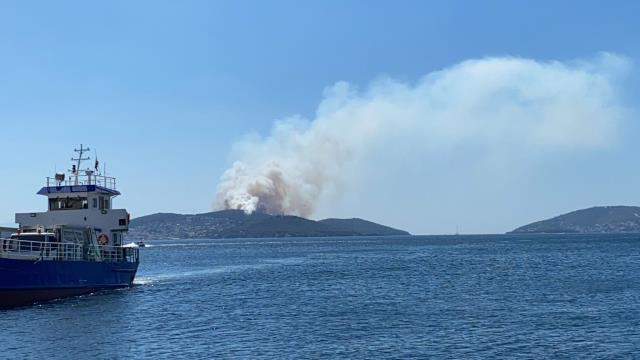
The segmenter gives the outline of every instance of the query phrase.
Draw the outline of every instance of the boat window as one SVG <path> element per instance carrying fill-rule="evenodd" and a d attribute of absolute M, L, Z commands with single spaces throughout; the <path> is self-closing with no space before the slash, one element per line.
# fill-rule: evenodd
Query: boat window
<path fill-rule="evenodd" d="M 64 242 L 69 242 L 78 243 L 82 242 L 81 238 L 78 238 L 76 232 L 71 230 L 65 230 L 63 236 L 64 234 Z"/>
<path fill-rule="evenodd" d="M 88 202 L 87 198 L 83 198 L 77 197 L 79 198 L 54 198 L 49 200 L 49 210 L 67 210 L 88 209 Z"/>
<path fill-rule="evenodd" d="M 93 208 L 97 208 L 98 203 L 98 199 L 96 198 L 91 199 L 93 200 Z"/>
<path fill-rule="evenodd" d="M 110 200 L 111 199 L 107 198 L 105 200 L 105 209 L 110 209 Z"/>
<path fill-rule="evenodd" d="M 99 209 L 101 210 L 105 209 L 105 198 L 103 196 L 99 196 Z"/>

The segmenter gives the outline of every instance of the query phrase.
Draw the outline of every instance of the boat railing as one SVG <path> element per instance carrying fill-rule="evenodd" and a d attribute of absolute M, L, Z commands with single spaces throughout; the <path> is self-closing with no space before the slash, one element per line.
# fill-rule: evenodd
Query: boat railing
<path fill-rule="evenodd" d="M 111 262 L 120 262 L 124 261 L 129 262 L 138 262 L 139 258 L 138 248 L 130 248 L 119 246 L 97 245 L 90 245 L 86 256 L 87 260 Z"/>
<path fill-rule="evenodd" d="M 127 248 L 120 246 L 96 245 L 90 245 L 85 247 L 81 244 L 66 242 L 44 242 L 16 239 L 0 239 L 0 257 L 19 259 L 31 259 L 36 261 L 43 260 L 78 261 L 129 262 L 139 262 L 139 254 L 137 248 Z"/>
<path fill-rule="evenodd" d="M 68 179 L 62 180 L 64 181 L 59 181 L 55 178 L 49 177 L 46 178 L 46 183 L 47 187 L 66 186 L 89 185 L 94 185 L 103 187 L 112 190 L 116 190 L 116 178 L 107 176 L 99 175 L 82 175 L 73 175 Z"/>
<path fill-rule="evenodd" d="M 4 257 L 19 258 L 48 259 L 46 260 L 82 260 L 82 245 L 74 243 L 62 242 L 63 243 L 51 242 L 44 242 L 16 239 L 0 239 L 0 252 Z"/>

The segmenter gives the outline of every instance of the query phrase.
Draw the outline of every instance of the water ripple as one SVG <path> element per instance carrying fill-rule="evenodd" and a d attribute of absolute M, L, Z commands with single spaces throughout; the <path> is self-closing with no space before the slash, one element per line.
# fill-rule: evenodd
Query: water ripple
<path fill-rule="evenodd" d="M 485 236 L 324 239 L 265 239 L 210 241 L 150 241 L 151 246 L 142 250 L 142 264 L 133 288 L 121 291 L 103 292 L 31 307 L 0 311 L 0 325 L 3 330 L 3 356 L 9 358 L 66 358 L 363 358 L 628 358 L 637 357 L 640 350 L 640 279 L 639 236 L 572 236 Z"/>

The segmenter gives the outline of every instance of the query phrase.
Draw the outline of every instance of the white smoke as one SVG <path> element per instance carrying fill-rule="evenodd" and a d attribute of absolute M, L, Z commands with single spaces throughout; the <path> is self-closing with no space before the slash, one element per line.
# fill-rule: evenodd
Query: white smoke
<path fill-rule="evenodd" d="M 297 116 L 275 122 L 270 135 L 264 138 L 254 136 L 236 144 L 235 153 L 237 160 L 221 177 L 214 207 L 218 209 L 240 209 L 250 212 L 258 210 L 274 214 L 292 214 L 308 217 L 313 213 L 319 201 L 330 194 L 339 194 L 345 181 L 353 176 L 370 150 L 407 141 L 417 145 L 416 152 L 435 152 L 462 145 L 500 146 L 506 151 L 529 149 L 536 151 L 567 151 L 606 145 L 615 139 L 623 111 L 617 102 L 616 88 L 617 78 L 629 65 L 625 58 L 606 53 L 588 61 L 560 62 L 543 62 L 519 58 L 489 58 L 466 61 L 427 75 L 414 84 L 388 79 L 380 79 L 362 91 L 347 83 L 341 81 L 326 90 L 314 119 L 307 119 Z M 381 174 L 385 164 L 380 164 Z"/>

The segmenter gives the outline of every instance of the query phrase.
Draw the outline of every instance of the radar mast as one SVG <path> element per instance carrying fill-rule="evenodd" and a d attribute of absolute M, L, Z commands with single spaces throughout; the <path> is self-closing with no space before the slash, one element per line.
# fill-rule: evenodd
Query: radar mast
<path fill-rule="evenodd" d="M 90 148 L 84 148 L 82 143 L 79 149 L 74 149 L 75 152 L 79 153 L 78 157 L 76 158 L 71 158 L 71 160 L 77 162 L 77 164 L 72 166 L 72 168 L 71 173 L 75 175 L 75 185 L 79 185 L 79 176 L 80 168 L 82 161 L 89 160 L 90 160 L 90 157 L 83 158 L 84 151 L 85 152 L 90 151 Z"/>

